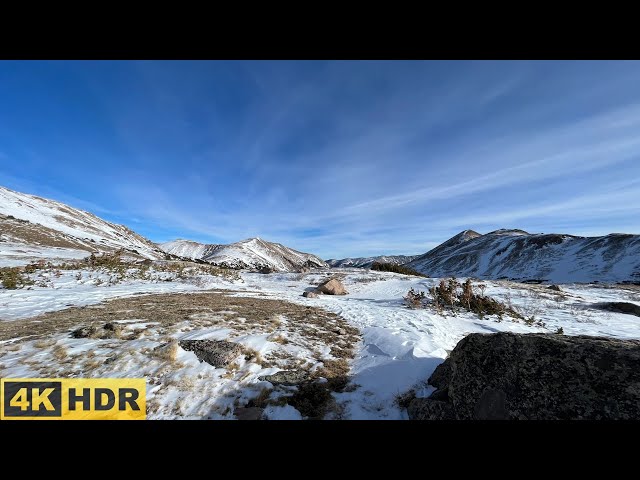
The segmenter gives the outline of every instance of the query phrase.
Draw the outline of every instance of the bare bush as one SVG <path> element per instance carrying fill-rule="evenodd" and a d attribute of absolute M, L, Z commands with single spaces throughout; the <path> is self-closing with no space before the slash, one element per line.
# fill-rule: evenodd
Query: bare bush
<path fill-rule="evenodd" d="M 438 285 L 429 289 L 430 298 L 426 298 L 425 292 L 414 291 L 412 287 L 404 298 L 405 302 L 412 308 L 421 308 L 425 306 L 430 306 L 441 313 L 445 310 L 455 313 L 459 310 L 470 311 L 478 314 L 481 319 L 486 315 L 496 315 L 501 319 L 503 315 L 508 315 L 518 319 L 523 317 L 510 306 L 495 299 L 475 292 L 471 280 L 467 279 L 464 283 L 460 283 L 454 278 L 441 279 Z"/>

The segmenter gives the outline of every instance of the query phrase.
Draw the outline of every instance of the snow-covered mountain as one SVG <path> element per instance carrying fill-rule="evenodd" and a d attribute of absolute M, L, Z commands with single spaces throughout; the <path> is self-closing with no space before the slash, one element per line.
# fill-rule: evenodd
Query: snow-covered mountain
<path fill-rule="evenodd" d="M 374 262 L 388 263 L 400 265 L 407 263 L 419 257 L 419 255 L 395 255 L 391 256 L 386 256 L 364 257 L 339 259 L 330 259 L 326 261 L 329 266 L 333 268 L 343 268 L 347 267 L 364 268 L 370 268 Z"/>
<path fill-rule="evenodd" d="M 611 234 L 600 237 L 583 237 L 564 234 L 530 234 L 524 231 L 502 229 L 482 235 L 468 229 L 407 264 L 407 266 L 433 277 L 454 276 L 471 276 L 479 278 L 526 280 L 540 280 L 552 282 L 612 282 L 631 281 L 640 282 L 640 235 L 622 234 Z"/>
<path fill-rule="evenodd" d="M 0 186 L 0 255 L 5 259 L 12 259 L 17 263 L 21 263 L 21 259 L 50 258 L 82 258 L 87 256 L 89 252 L 112 252 L 116 250 L 123 249 L 134 255 L 152 259 L 164 258 L 165 254 L 152 242 L 134 232 L 125 226 L 108 222 L 92 214 L 56 201 L 14 191 Z"/>
<path fill-rule="evenodd" d="M 161 248 L 167 253 L 182 257 L 205 261 L 217 265 L 233 268 L 246 268 L 257 269 L 268 267 L 276 271 L 297 271 L 303 267 L 314 268 L 329 266 L 318 257 L 310 254 L 297 251 L 278 243 L 269 242 L 258 238 L 251 238 L 231 244 L 206 244 L 185 240 L 177 240 L 161 244 Z"/>

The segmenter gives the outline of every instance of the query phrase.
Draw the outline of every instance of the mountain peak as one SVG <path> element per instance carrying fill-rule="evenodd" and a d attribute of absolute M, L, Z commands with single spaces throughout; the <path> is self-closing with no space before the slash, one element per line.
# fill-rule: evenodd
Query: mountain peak
<path fill-rule="evenodd" d="M 640 275 L 640 235 L 627 235 L 596 237 L 582 237 L 565 234 L 532 234 L 520 229 L 500 229 L 472 239 L 465 237 L 464 231 L 411 262 L 406 266 L 433 277 L 446 277 L 450 276 L 542 282 L 546 281 L 558 283 L 599 281 L 604 282 L 637 281 Z"/>
<path fill-rule="evenodd" d="M 466 229 L 459 233 L 453 237 L 452 238 L 462 237 L 465 238 L 476 238 L 483 235 L 471 229 Z"/>
<path fill-rule="evenodd" d="M 297 251 L 280 244 L 269 242 L 258 237 L 252 237 L 231 244 L 213 245 L 208 245 L 190 241 L 168 242 L 160 246 L 165 252 L 182 257 L 206 261 L 212 264 L 236 268 L 245 268 L 258 269 L 266 266 L 278 271 L 297 271 L 304 267 L 327 267 L 326 263 L 314 255 Z"/>
<path fill-rule="evenodd" d="M 487 235 L 531 235 L 530 233 L 520 229 L 507 229 L 503 228 L 488 233 Z"/>

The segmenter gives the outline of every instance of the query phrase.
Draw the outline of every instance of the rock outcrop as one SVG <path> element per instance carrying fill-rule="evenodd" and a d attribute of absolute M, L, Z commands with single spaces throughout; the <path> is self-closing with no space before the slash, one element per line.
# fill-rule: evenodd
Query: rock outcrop
<path fill-rule="evenodd" d="M 584 336 L 570 336 L 550 334 L 529 334 L 497 333 L 493 334 L 470 334 L 458 343 L 447 360 L 436 368 L 428 382 L 438 389 L 428 398 L 417 398 L 411 401 L 407 410 L 411 419 L 604 419 L 640 419 L 640 341 Z"/>
<path fill-rule="evenodd" d="M 621 313 L 638 316 L 640 317 L 640 305 L 628 302 L 606 302 L 604 303 L 596 304 L 596 308 L 617 313 Z"/>

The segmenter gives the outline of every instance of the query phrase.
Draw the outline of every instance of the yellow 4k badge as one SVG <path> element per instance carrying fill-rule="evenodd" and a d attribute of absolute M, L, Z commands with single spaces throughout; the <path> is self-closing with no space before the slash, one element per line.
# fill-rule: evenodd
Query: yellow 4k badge
<path fill-rule="evenodd" d="M 5 420 L 13 419 L 20 420 L 38 419 L 67 420 L 81 419 L 94 420 L 146 420 L 146 379 L 111 378 L 65 379 L 32 378 L 26 379 L 4 379 L 0 380 L 0 419 Z"/>

